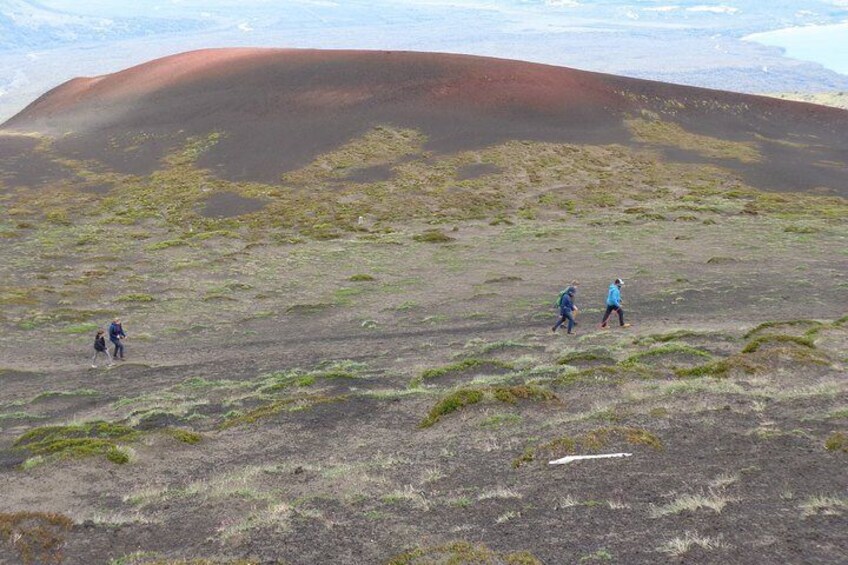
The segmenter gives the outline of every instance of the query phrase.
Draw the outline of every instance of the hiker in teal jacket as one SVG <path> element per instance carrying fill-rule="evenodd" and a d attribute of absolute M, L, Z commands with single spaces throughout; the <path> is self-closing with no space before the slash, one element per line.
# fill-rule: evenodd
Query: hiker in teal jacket
<path fill-rule="evenodd" d="M 625 323 L 620 289 L 624 284 L 622 279 L 617 279 L 610 285 L 606 305 L 606 310 L 601 323 L 601 328 L 607 328 L 607 323 L 610 316 L 613 311 L 617 312 L 621 328 L 622 327 L 628 327 L 631 325 Z"/>

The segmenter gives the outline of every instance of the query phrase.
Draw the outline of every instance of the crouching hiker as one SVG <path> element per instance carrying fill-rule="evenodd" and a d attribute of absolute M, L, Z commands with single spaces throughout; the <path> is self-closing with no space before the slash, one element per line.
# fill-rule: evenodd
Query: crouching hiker
<path fill-rule="evenodd" d="M 606 305 L 606 310 L 600 326 L 602 328 L 607 328 L 607 323 L 612 312 L 617 312 L 619 321 L 621 327 L 630 327 L 630 324 L 624 322 L 624 312 L 622 306 L 622 301 L 620 289 L 625 285 L 622 279 L 615 279 L 615 281 L 610 285 Z"/>
<path fill-rule="evenodd" d="M 558 305 L 561 317 L 553 327 L 552 332 L 556 332 L 558 328 L 562 326 L 567 320 L 567 334 L 577 333 L 573 331 L 575 324 L 574 315 L 579 312 L 574 302 L 576 293 L 577 281 L 573 281 L 571 286 L 560 294 L 558 301 Z"/>
<path fill-rule="evenodd" d="M 100 354 L 103 354 L 106 358 L 109 366 L 113 365 L 111 356 L 106 345 L 105 332 L 103 329 L 99 329 L 96 334 L 94 342 L 94 354 L 92 358 L 92 368 L 97 368 L 97 359 Z"/>

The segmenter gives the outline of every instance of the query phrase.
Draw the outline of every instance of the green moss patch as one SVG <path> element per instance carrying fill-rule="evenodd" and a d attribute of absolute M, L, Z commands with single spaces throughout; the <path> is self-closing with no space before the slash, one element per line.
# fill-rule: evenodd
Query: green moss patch
<path fill-rule="evenodd" d="M 417 386 L 424 381 L 444 377 L 451 374 L 459 374 L 474 370 L 476 371 L 487 370 L 501 370 L 510 371 L 514 369 L 512 365 L 508 363 L 493 359 L 467 358 L 452 364 L 436 368 L 427 369 L 420 374 L 417 378 L 412 381 L 411 386 Z"/>
<path fill-rule="evenodd" d="M 452 237 L 439 230 L 428 230 L 422 233 L 414 235 L 413 240 L 426 243 L 448 243 L 456 240 Z"/>
<path fill-rule="evenodd" d="M 456 541 L 441 545 L 417 548 L 393 557 L 388 561 L 388 565 L 433 565 L 437 564 L 462 565 L 540 565 L 543 563 L 530 553 L 524 551 L 508 553 L 498 553 L 481 544 L 475 544 L 465 541 Z"/>
<path fill-rule="evenodd" d="M 712 359 L 712 355 L 702 350 L 684 344 L 668 343 L 663 345 L 642 351 L 635 354 L 622 361 L 622 365 L 627 366 L 642 364 L 649 364 L 665 358 L 679 356 L 704 360 Z"/>
<path fill-rule="evenodd" d="M 848 433 L 840 432 L 833 432 L 826 440 L 824 445 L 825 449 L 832 452 L 836 452 L 840 451 L 844 453 L 848 453 Z"/>
<path fill-rule="evenodd" d="M 549 390 L 533 385 L 519 385 L 510 387 L 490 387 L 462 388 L 447 395 L 438 401 L 429 412 L 426 418 L 418 426 L 422 428 L 431 427 L 444 416 L 488 399 L 495 401 L 514 404 L 521 400 L 544 401 L 558 400 L 557 396 Z"/>
<path fill-rule="evenodd" d="M 811 339 L 800 337 L 781 334 L 770 334 L 757 337 L 751 341 L 743 348 L 742 353 L 753 353 L 765 346 L 774 345 L 795 345 L 810 349 L 815 349 L 815 346 Z"/>
<path fill-rule="evenodd" d="M 583 452 L 596 452 L 615 442 L 625 442 L 630 445 L 648 447 L 654 450 L 663 450 L 663 443 L 655 434 L 640 428 L 615 426 L 595 429 L 576 437 L 562 436 L 541 444 L 526 448 L 520 456 L 513 460 L 512 466 L 516 468 L 538 459 L 554 459 Z"/>
<path fill-rule="evenodd" d="M 260 420 L 271 417 L 284 412 L 291 412 L 305 410 L 323 404 L 341 402 L 347 400 L 347 395 L 334 396 L 314 395 L 304 395 L 278 400 L 243 413 L 234 413 L 219 426 L 220 429 L 227 429 L 238 426 L 255 423 Z"/>
<path fill-rule="evenodd" d="M 46 426 L 33 429 L 20 436 L 14 443 L 15 448 L 23 449 L 34 455 L 48 456 L 58 459 L 105 455 L 112 461 L 120 457 L 114 453 L 118 446 L 118 442 L 131 442 L 139 438 L 140 432 L 127 426 L 100 421 L 66 426 Z"/>
<path fill-rule="evenodd" d="M 655 343 L 667 343 L 673 341 L 683 340 L 687 338 L 699 337 L 703 335 L 697 332 L 688 330 L 675 330 L 675 331 L 659 334 L 654 334 L 638 338 L 633 342 L 638 345 L 647 345 Z"/>
<path fill-rule="evenodd" d="M 495 399 L 501 402 L 515 404 L 520 400 L 549 401 L 559 399 L 553 392 L 535 385 L 518 385 L 509 387 L 493 387 L 492 392 Z"/>
<path fill-rule="evenodd" d="M 766 332 L 770 330 L 790 328 L 800 328 L 808 330 L 821 327 L 824 325 L 820 322 L 815 320 L 803 320 L 773 321 L 763 322 L 745 334 L 743 338 L 749 339 L 759 334 Z"/>
<path fill-rule="evenodd" d="M 117 298 L 117 302 L 140 303 L 146 303 L 153 302 L 154 298 L 152 295 L 144 293 L 133 293 L 129 294 L 123 295 Z"/>
<path fill-rule="evenodd" d="M 753 374 L 763 369 L 763 367 L 742 355 L 736 355 L 728 358 L 689 368 L 680 368 L 674 371 L 679 378 L 699 378 L 703 377 L 724 378 L 728 377 L 733 371 L 740 371 L 747 374 Z"/>
<path fill-rule="evenodd" d="M 599 348 L 585 351 L 577 351 L 569 353 L 558 359 L 557 363 L 561 365 L 582 364 L 614 364 L 615 360 L 608 350 Z"/>
<path fill-rule="evenodd" d="M 762 157 L 757 142 L 735 142 L 694 133 L 686 131 L 678 124 L 657 119 L 647 119 L 639 118 L 627 120 L 626 124 L 637 139 L 644 142 L 663 146 L 674 147 L 694 152 L 705 157 L 712 158 L 737 160 L 743 163 L 755 163 L 761 161 Z"/>
<path fill-rule="evenodd" d="M 423 428 L 430 427 L 440 420 L 442 416 L 452 413 L 465 407 L 471 405 L 481 402 L 484 397 L 484 391 L 480 389 L 460 389 L 441 399 L 430 411 L 427 416 L 419 425 Z"/>
<path fill-rule="evenodd" d="M 169 428 L 165 430 L 166 434 L 181 442 L 191 445 L 197 444 L 201 442 L 203 438 L 200 434 L 192 431 L 180 428 Z"/>

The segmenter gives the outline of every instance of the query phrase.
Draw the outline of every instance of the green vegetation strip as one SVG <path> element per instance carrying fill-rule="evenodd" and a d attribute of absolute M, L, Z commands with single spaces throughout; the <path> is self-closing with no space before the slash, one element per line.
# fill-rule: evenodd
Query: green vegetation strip
<path fill-rule="evenodd" d="M 276 415 L 286 411 L 296 411 L 308 409 L 318 405 L 330 403 L 341 402 L 347 400 L 347 395 L 332 396 L 315 395 L 311 396 L 301 396 L 282 399 L 259 407 L 244 413 L 236 413 L 226 419 L 219 427 L 223 430 L 238 426 L 254 423 L 262 419 Z"/>
<path fill-rule="evenodd" d="M 131 459 L 121 444 L 135 442 L 145 433 L 128 426 L 102 421 L 95 421 L 86 423 L 63 426 L 47 426 L 35 428 L 21 435 L 13 444 L 15 448 L 25 450 L 34 456 L 30 463 L 25 462 L 24 467 L 31 467 L 46 459 L 57 460 L 103 455 L 110 461 L 117 464 L 125 464 Z M 188 444 L 196 444 L 202 440 L 199 434 L 183 429 L 170 428 L 163 431 L 178 440 Z"/>
<path fill-rule="evenodd" d="M 37 456 L 52 456 L 59 459 L 103 455 L 117 463 L 125 462 L 118 448 L 118 442 L 130 442 L 138 439 L 141 433 L 131 427 L 100 421 L 64 426 L 48 426 L 36 428 L 21 435 L 14 443 L 15 447 L 24 449 Z"/>
<path fill-rule="evenodd" d="M 821 322 L 813 320 L 790 320 L 788 321 L 770 321 L 760 324 L 745 334 L 743 339 L 749 339 L 762 332 L 768 330 L 779 328 L 807 326 L 811 328 L 817 328 L 823 326 Z"/>
<path fill-rule="evenodd" d="M 752 374 L 762 369 L 760 365 L 754 363 L 743 355 L 735 355 L 728 358 L 689 368 L 680 368 L 674 371 L 677 377 L 684 378 L 699 378 L 704 377 L 723 378 L 727 377 L 735 370 L 739 370 L 747 374 Z"/>
<path fill-rule="evenodd" d="M 418 426 L 422 428 L 431 427 L 444 416 L 462 409 L 468 406 L 479 403 L 488 398 L 501 402 L 513 404 L 521 400 L 545 401 L 558 400 L 558 398 L 553 392 L 535 385 L 518 385 L 509 387 L 492 387 L 462 388 L 447 395 L 437 402 L 429 412 L 426 418 Z"/>
<path fill-rule="evenodd" d="M 752 353 L 758 351 L 763 345 L 782 344 L 791 344 L 800 346 L 811 349 L 816 349 L 813 341 L 807 338 L 781 334 L 773 335 L 770 334 L 758 337 L 749 342 L 743 349 L 741 353 Z"/>
<path fill-rule="evenodd" d="M 702 350 L 683 344 L 668 343 L 661 346 L 639 352 L 629 357 L 620 364 L 626 366 L 630 366 L 645 363 L 645 362 L 659 357 L 675 355 L 684 355 L 693 356 L 699 358 L 712 359 L 712 355 Z"/>
<path fill-rule="evenodd" d="M 467 358 L 452 364 L 423 371 L 419 376 L 409 384 L 413 387 L 420 385 L 424 380 L 428 380 L 443 377 L 450 374 L 462 373 L 470 370 L 483 368 L 494 369 L 500 369 L 510 371 L 514 369 L 513 365 L 505 362 L 493 359 Z"/>
<path fill-rule="evenodd" d="M 646 430 L 639 428 L 617 426 L 594 429 L 577 437 L 565 436 L 559 437 L 542 444 L 527 448 L 520 456 L 513 461 L 513 467 L 517 468 L 542 456 L 546 459 L 553 459 L 583 451 L 596 452 L 615 440 L 624 441 L 631 445 L 640 445 L 649 447 L 655 450 L 663 450 L 663 444 L 657 436 Z"/>
<path fill-rule="evenodd" d="M 566 365 L 578 362 L 592 362 L 615 363 L 615 360 L 611 354 L 605 349 L 592 349 L 592 350 L 572 352 L 560 358 L 557 363 L 561 365 Z"/>
<path fill-rule="evenodd" d="M 468 564 L 491 565 L 503 564 L 508 565 L 539 565 L 543 563 L 530 553 L 525 551 L 500 554 L 481 544 L 475 544 L 465 541 L 456 541 L 441 545 L 416 548 L 389 559 L 388 565 L 420 565 L 441 563 L 448 564 Z"/>
<path fill-rule="evenodd" d="M 836 452 L 840 451 L 844 453 L 848 453 L 848 433 L 840 432 L 834 432 L 825 440 L 825 449 L 829 451 Z"/>

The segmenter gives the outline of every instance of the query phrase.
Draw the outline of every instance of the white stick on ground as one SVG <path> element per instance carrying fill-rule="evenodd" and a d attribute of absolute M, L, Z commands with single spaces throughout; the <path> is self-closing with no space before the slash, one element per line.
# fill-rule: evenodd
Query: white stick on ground
<path fill-rule="evenodd" d="M 613 454 L 587 455 L 568 456 L 548 463 L 551 465 L 556 465 L 565 464 L 576 461 L 590 459 L 614 458 L 629 457 L 633 455 L 630 453 L 617 453 Z"/>

